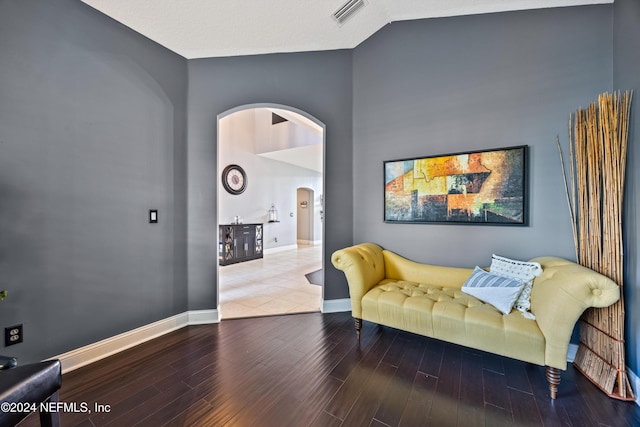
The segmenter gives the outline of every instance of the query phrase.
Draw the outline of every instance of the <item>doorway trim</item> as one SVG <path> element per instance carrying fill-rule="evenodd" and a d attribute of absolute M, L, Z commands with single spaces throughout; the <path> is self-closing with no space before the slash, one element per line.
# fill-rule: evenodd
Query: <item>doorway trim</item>
<path fill-rule="evenodd" d="M 235 113 L 247 110 L 265 108 L 279 109 L 297 114 L 311 121 L 321 128 L 322 134 L 322 163 L 323 167 L 322 178 L 322 191 L 324 196 L 326 192 L 326 125 L 319 119 L 305 111 L 288 105 L 273 103 L 254 103 L 240 105 L 227 110 L 217 115 L 216 120 L 216 158 L 215 167 L 216 171 L 215 176 L 219 178 L 221 171 L 219 170 L 220 148 L 220 120 Z M 216 265 L 215 273 L 216 283 L 216 301 L 217 305 L 216 310 L 221 313 L 220 306 L 220 267 L 216 251 L 215 261 Z M 219 210 L 220 202 L 220 195 L 216 182 L 216 195 L 215 200 L 216 204 L 215 233 L 216 248 L 218 248 L 218 235 L 220 223 L 220 214 Z M 321 262 L 323 271 L 325 271 L 325 253 L 324 249 L 326 234 L 324 220 L 321 228 L 322 250 L 322 258 Z M 323 284 L 320 304 L 321 312 L 324 312 L 324 294 L 325 290 Z M 219 314 L 219 318 L 222 319 L 221 314 Z"/>
<path fill-rule="evenodd" d="M 312 188 L 304 187 L 297 187 L 296 191 L 297 211 L 297 240 L 298 244 L 309 245 L 313 245 L 318 244 L 318 239 L 316 239 L 316 219 L 315 192 Z M 304 236 L 301 236 L 301 227 L 305 226 Z M 301 195 L 305 196 L 302 202 L 301 200 Z M 320 243 L 323 241 L 319 238 Z"/>

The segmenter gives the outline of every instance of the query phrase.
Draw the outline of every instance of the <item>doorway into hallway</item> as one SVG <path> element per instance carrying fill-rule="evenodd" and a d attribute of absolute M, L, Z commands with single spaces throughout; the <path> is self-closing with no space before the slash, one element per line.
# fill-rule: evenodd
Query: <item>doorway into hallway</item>
<path fill-rule="evenodd" d="M 231 191 L 220 181 L 218 185 L 218 228 L 238 223 L 260 225 L 260 241 L 231 245 L 236 250 L 260 248 L 263 258 L 218 266 L 218 307 L 222 319 L 314 311 L 320 311 L 323 290 L 322 207 L 324 156 L 324 125 L 305 113 L 289 107 L 259 104 L 236 108 L 218 117 L 218 171 L 228 170 L 229 166 L 239 166 L 243 183 L 239 191 Z"/>

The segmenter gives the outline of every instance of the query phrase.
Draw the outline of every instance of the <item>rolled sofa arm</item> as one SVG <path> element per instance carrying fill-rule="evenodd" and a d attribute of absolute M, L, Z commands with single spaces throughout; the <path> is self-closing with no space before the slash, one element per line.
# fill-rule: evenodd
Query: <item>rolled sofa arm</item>
<path fill-rule="evenodd" d="M 348 282 L 352 308 L 352 316 L 356 318 L 362 318 L 361 299 L 368 291 L 385 277 L 385 268 L 382 248 L 376 244 L 370 243 L 364 243 L 333 252 L 331 259 L 333 265 L 339 270 L 343 271 L 346 277 Z"/>
<path fill-rule="evenodd" d="M 590 307 L 607 307 L 620 299 L 620 290 L 616 283 L 602 274 L 570 261 L 554 257 L 540 257 L 530 260 L 540 263 L 543 269 L 543 274 L 535 279 L 531 295 L 531 310 L 546 340 L 546 352 L 545 357 L 546 365 L 561 369 L 566 369 L 567 351 L 573 329 L 583 312 Z"/>

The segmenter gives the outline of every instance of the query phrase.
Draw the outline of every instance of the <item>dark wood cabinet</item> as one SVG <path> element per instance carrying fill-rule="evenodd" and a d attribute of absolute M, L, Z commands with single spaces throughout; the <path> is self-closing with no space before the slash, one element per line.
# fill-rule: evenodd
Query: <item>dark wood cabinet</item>
<path fill-rule="evenodd" d="M 226 265 L 256 259 L 263 257 L 263 224 L 230 224 L 219 226 L 219 265 Z"/>

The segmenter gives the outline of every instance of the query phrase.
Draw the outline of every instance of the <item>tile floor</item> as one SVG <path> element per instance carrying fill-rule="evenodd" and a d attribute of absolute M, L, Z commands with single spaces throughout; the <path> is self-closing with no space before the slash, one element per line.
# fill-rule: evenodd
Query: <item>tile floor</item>
<path fill-rule="evenodd" d="M 261 259 L 219 267 L 219 283 L 220 313 L 222 319 L 320 311 L 322 292 L 322 286 L 310 284 L 304 275 L 322 268 L 322 245 L 314 245 L 304 246 L 300 245 L 297 249 L 293 249 L 267 254 Z"/>

